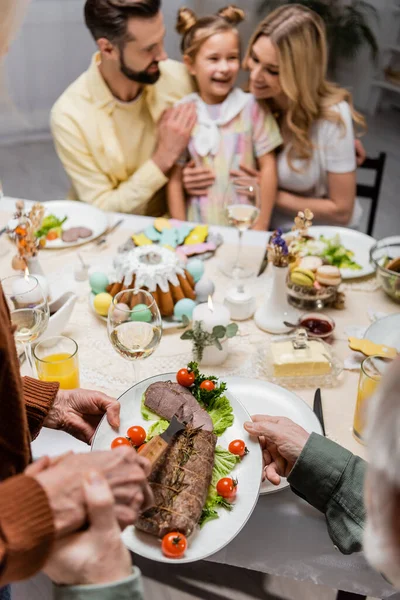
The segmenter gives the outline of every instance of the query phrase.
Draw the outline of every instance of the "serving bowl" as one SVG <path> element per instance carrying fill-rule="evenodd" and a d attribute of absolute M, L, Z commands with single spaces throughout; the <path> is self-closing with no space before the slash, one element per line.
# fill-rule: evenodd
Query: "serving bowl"
<path fill-rule="evenodd" d="M 378 280 L 382 286 L 387 295 L 392 298 L 395 302 L 400 303 L 400 236 L 391 236 L 378 241 L 371 249 L 370 254 L 371 263 L 375 266 Z"/>

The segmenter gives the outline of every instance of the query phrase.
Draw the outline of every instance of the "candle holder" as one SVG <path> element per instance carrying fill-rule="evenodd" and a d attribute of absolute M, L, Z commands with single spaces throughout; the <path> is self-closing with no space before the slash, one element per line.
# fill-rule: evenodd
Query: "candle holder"
<path fill-rule="evenodd" d="M 211 332 L 205 330 L 203 321 L 195 321 L 192 328 L 185 331 L 180 338 L 183 340 L 191 340 L 193 344 L 193 359 L 200 364 L 205 365 L 216 366 L 222 364 L 226 359 L 228 355 L 228 340 L 236 336 L 238 332 L 238 324 L 232 323 L 226 326 L 220 325 L 214 326 Z M 187 328 L 190 323 L 186 316 L 183 317 L 183 327 Z"/>

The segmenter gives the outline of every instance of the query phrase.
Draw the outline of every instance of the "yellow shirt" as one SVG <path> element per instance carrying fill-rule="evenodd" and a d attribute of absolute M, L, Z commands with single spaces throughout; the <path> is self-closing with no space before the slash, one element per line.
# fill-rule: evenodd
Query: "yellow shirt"
<path fill-rule="evenodd" d="M 132 102 L 126 103 L 120 102 L 112 95 L 99 70 L 100 55 L 96 53 L 93 58 L 90 68 L 73 83 L 56 102 L 51 113 L 51 127 L 57 152 L 72 183 L 72 193 L 74 198 L 94 205 L 104 210 L 158 216 L 166 212 L 164 187 L 168 179 L 151 159 L 157 143 L 157 123 L 164 111 L 193 90 L 193 85 L 184 65 L 171 60 L 160 62 L 161 77 L 156 84 L 145 86 L 140 96 Z"/>

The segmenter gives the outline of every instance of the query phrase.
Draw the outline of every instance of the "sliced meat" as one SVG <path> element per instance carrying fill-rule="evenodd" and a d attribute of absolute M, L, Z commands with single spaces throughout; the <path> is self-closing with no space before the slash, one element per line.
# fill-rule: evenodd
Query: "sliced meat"
<path fill-rule="evenodd" d="M 201 428 L 206 431 L 213 432 L 213 424 L 211 419 L 207 412 L 201 408 L 199 404 L 188 389 L 177 383 L 170 382 L 157 382 L 149 386 L 145 393 L 145 406 L 160 416 L 170 421 L 175 414 L 179 420 L 190 423 L 194 429 Z"/>
<path fill-rule="evenodd" d="M 79 237 L 83 239 L 85 239 L 90 237 L 93 235 L 93 231 L 91 229 L 84 227 L 80 227 L 79 230 Z"/>
<path fill-rule="evenodd" d="M 64 230 L 62 234 L 62 240 L 67 243 L 72 243 L 78 241 L 78 240 L 80 236 L 79 234 L 80 228 L 69 228 L 71 229 Z"/>
<path fill-rule="evenodd" d="M 211 481 L 217 437 L 213 433 L 199 429 L 188 428 L 176 436 L 164 456 L 154 469 L 149 480 L 155 497 L 155 505 L 140 517 L 135 526 L 141 530 L 161 538 L 170 531 L 178 531 L 188 536 L 193 532 L 199 521 Z"/>

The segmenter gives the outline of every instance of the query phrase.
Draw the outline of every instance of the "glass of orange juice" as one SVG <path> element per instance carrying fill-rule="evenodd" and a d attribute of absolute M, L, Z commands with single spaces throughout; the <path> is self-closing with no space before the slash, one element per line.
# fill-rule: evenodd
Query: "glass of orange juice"
<path fill-rule="evenodd" d="M 78 345 L 73 339 L 63 336 L 59 336 L 49 338 L 37 344 L 33 350 L 38 376 L 41 381 L 54 382 L 60 382 L 60 389 L 74 389 L 80 387 L 78 352 Z"/>
<path fill-rule="evenodd" d="M 357 401 L 354 418 L 353 429 L 354 435 L 359 442 L 364 442 L 363 437 L 366 425 L 367 401 L 374 393 L 383 375 L 392 359 L 376 356 L 372 356 L 364 359 L 361 365 L 361 372 L 359 381 Z"/>

